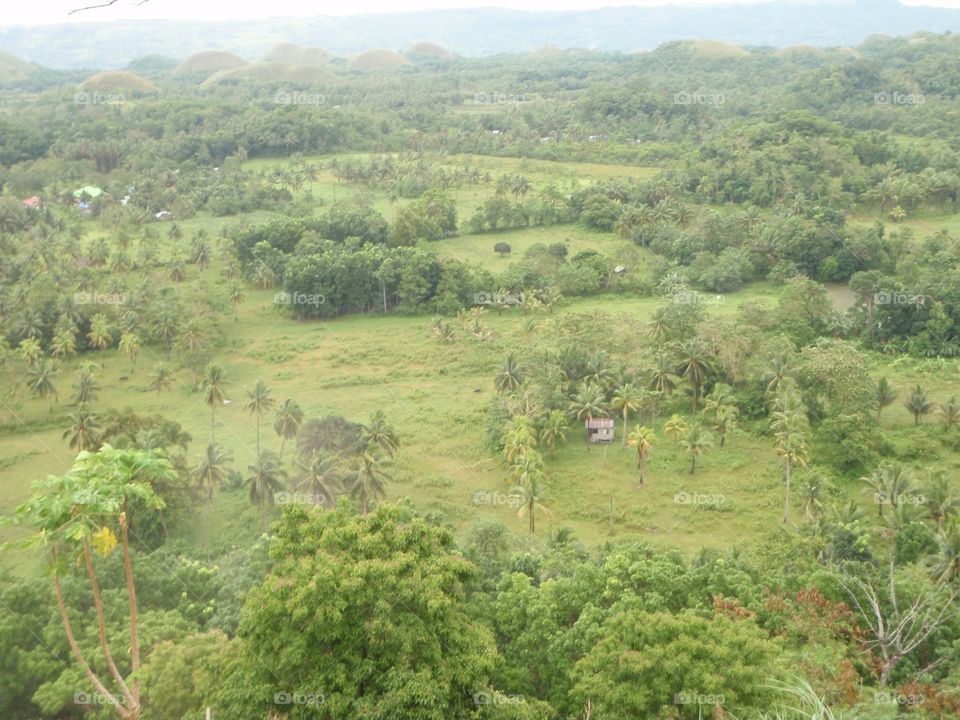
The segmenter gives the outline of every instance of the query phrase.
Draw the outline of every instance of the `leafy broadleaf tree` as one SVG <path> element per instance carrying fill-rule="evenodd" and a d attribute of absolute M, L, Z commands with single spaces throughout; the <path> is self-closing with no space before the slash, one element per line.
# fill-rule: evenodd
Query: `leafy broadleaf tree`
<path fill-rule="evenodd" d="M 671 717 L 691 718 L 723 716 L 734 710 L 764 707 L 777 649 L 751 619 L 732 620 L 722 615 L 704 619 L 690 611 L 676 615 L 667 612 L 621 611 L 608 618 L 588 653 L 574 667 L 575 684 L 573 693 L 582 705 L 589 702 L 596 716 L 609 720 L 634 720 L 638 718 Z"/>
<path fill-rule="evenodd" d="M 335 510 L 322 512 L 295 506 L 287 507 L 275 528 L 276 538 L 270 550 L 275 564 L 265 582 L 250 593 L 238 633 L 243 650 L 236 662 L 225 661 L 218 705 L 226 717 L 262 717 L 281 708 L 273 704 L 277 693 L 307 696 L 323 693 L 323 717 L 365 720 L 388 717 L 433 720 L 475 716 L 474 696 L 488 687 L 496 656 L 492 635 L 468 610 L 465 585 L 477 575 L 474 566 L 455 551 L 452 533 L 414 516 L 409 508 L 384 505 L 367 515 L 359 515 L 342 503 Z"/>

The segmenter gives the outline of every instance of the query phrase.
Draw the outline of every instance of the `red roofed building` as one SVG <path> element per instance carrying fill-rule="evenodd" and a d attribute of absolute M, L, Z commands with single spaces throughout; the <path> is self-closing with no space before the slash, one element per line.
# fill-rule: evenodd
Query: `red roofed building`
<path fill-rule="evenodd" d="M 41 204 L 41 200 L 39 196 L 33 196 L 22 201 L 22 205 L 33 208 L 39 208 Z"/>

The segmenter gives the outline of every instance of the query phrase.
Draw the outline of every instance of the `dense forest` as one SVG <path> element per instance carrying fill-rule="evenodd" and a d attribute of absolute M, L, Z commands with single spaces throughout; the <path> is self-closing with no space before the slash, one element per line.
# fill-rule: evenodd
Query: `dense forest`
<path fill-rule="evenodd" d="M 616 720 L 953 718 L 960 706 L 960 36 L 871 37 L 855 48 L 745 48 L 713 41 L 676 41 L 642 55 L 555 49 L 470 60 L 426 42 L 404 54 L 380 50 L 347 59 L 286 44 L 254 63 L 218 50 L 182 60 L 147 56 L 121 72 L 55 71 L 12 60 L 0 64 L 0 706 L 10 720 L 254 718 Z"/>

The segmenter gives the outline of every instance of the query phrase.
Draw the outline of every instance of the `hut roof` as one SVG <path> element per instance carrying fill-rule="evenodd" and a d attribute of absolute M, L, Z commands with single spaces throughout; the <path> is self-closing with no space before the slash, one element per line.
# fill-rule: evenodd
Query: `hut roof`
<path fill-rule="evenodd" d="M 614 426 L 614 419 L 610 418 L 588 418 L 585 422 L 585 427 L 589 429 L 602 428 L 610 428 Z"/>

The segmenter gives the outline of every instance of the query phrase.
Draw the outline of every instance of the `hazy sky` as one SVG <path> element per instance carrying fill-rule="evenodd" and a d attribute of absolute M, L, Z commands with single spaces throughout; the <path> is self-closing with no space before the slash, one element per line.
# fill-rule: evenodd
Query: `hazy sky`
<path fill-rule="evenodd" d="M 562 10 L 631 5 L 653 5 L 676 4 L 696 5 L 753 2 L 771 2 L 775 0 L 489 0 L 353 0 L 326 4 L 308 0 L 149 0 L 138 6 L 139 0 L 119 0 L 112 6 L 68 15 L 69 11 L 87 5 L 98 4 L 106 0 L 3 0 L 3 7 L 0 11 L 0 25 L 104 21 L 118 19 L 154 19 L 158 18 L 187 20 L 244 19 L 285 16 L 345 15 L 361 13 L 402 11 L 437 8 L 459 8 L 488 6 L 507 7 L 526 10 Z M 960 0 L 902 0 L 909 5 L 931 5 L 960 8 Z"/>

